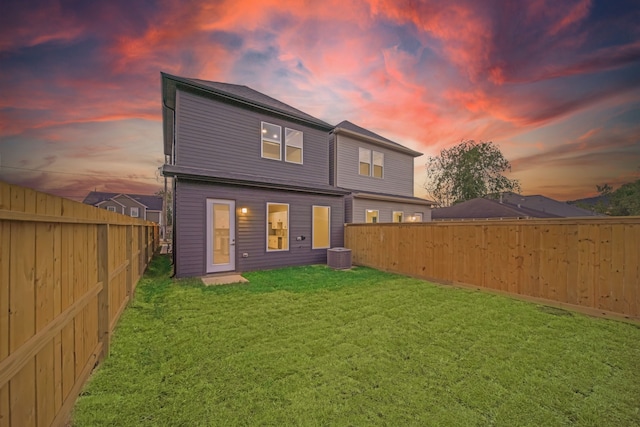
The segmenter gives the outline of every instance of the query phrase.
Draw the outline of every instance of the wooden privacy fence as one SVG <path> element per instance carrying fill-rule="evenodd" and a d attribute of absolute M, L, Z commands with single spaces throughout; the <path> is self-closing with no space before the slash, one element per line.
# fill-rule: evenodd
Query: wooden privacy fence
<path fill-rule="evenodd" d="M 62 425 L 66 422 L 78 394 L 95 366 L 108 352 L 110 335 L 120 315 L 133 294 L 137 282 L 151 258 L 159 242 L 157 225 L 65 199 L 0 182 L 0 426 L 39 426 Z"/>
<path fill-rule="evenodd" d="M 348 224 L 345 230 L 345 246 L 352 249 L 353 263 L 445 283 L 470 285 L 581 308 L 586 312 L 619 315 L 640 321 L 640 217 L 614 217 L 606 218 L 500 221 L 478 221 L 396 224 Z"/>

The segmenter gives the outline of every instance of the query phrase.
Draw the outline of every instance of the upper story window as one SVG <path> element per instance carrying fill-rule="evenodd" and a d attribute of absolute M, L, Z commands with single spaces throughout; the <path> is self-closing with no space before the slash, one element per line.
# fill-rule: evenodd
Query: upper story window
<path fill-rule="evenodd" d="M 130 216 L 133 217 L 139 217 L 139 208 L 137 207 L 131 207 L 130 210 Z"/>
<path fill-rule="evenodd" d="M 379 152 L 363 148 L 359 148 L 359 174 L 365 176 L 372 176 L 378 178 L 383 178 L 384 162 L 384 154 Z"/>
<path fill-rule="evenodd" d="M 282 142 L 281 133 L 281 127 L 270 123 L 262 122 L 261 129 L 262 145 L 261 149 L 262 157 L 277 160 L 281 160 L 281 146 Z"/>
<path fill-rule="evenodd" d="M 115 206 L 107 206 L 107 211 L 114 212 L 116 212 L 116 210 Z"/>
<path fill-rule="evenodd" d="M 285 159 L 287 162 L 303 164 L 303 132 L 293 129 L 285 128 Z"/>
<path fill-rule="evenodd" d="M 371 150 L 366 149 L 362 148 L 359 148 L 359 175 L 370 176 L 371 170 Z"/>

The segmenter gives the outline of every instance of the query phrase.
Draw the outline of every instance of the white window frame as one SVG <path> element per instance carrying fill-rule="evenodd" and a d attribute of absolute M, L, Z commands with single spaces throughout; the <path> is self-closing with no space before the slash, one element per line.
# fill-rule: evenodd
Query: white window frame
<path fill-rule="evenodd" d="M 384 153 L 366 148 L 362 147 L 358 147 L 358 174 L 361 176 L 366 176 L 378 179 L 384 179 Z M 361 164 L 366 163 L 362 161 L 364 153 L 368 159 L 367 163 L 369 166 L 369 173 L 364 175 L 361 171 Z M 380 166 L 382 171 L 382 177 L 375 176 L 374 170 L 376 165 Z M 376 162 L 376 156 L 380 156 L 381 162 Z"/>
<path fill-rule="evenodd" d="M 414 222 L 423 222 L 423 213 L 421 212 L 417 212 L 413 214 L 414 220 Z"/>
<path fill-rule="evenodd" d="M 392 214 L 392 222 L 396 223 L 400 223 L 405 222 L 404 212 L 402 211 L 393 211 Z M 395 221 L 396 217 L 396 214 L 400 214 L 400 221 Z"/>
<path fill-rule="evenodd" d="M 371 152 L 372 150 L 366 148 L 360 147 L 359 146 L 358 155 L 358 174 L 361 176 L 370 176 L 371 174 L 372 169 L 371 158 Z M 365 151 L 369 154 L 366 156 L 368 159 L 369 170 L 369 174 L 363 174 L 361 170 L 361 164 L 365 162 L 362 161 L 362 155 Z"/>
<path fill-rule="evenodd" d="M 383 179 L 384 177 L 384 153 L 372 150 L 371 169 L 371 177 L 379 179 Z M 378 166 L 380 166 L 382 171 L 382 175 L 379 177 L 375 176 L 376 158 L 376 154 L 380 156 L 382 160 L 381 164 Z"/>
<path fill-rule="evenodd" d="M 135 218 L 139 218 L 140 217 L 139 208 L 137 207 L 130 207 L 130 216 Z M 135 216 L 134 214 L 135 211 Z"/>
<path fill-rule="evenodd" d="M 287 203 L 267 202 L 266 209 L 265 228 L 266 234 L 266 238 L 265 242 L 266 246 L 266 252 L 282 252 L 289 251 L 290 245 L 290 229 L 289 225 L 290 219 L 290 205 Z M 287 231 L 286 236 L 287 242 L 286 249 L 269 249 L 269 207 L 272 205 L 279 205 L 287 207 L 287 216 L 286 229 Z"/>
<path fill-rule="evenodd" d="M 115 214 L 116 210 L 116 207 L 114 206 L 108 206 L 107 205 L 106 210 L 110 212 L 114 212 Z"/>
<path fill-rule="evenodd" d="M 261 121 L 261 157 L 269 160 L 282 161 L 282 126 L 278 125 L 272 123 Z M 279 154 L 279 158 L 266 157 L 264 154 L 264 146 L 265 142 L 274 144 L 278 144 L 279 148 L 278 150 Z M 279 130 L 279 138 L 277 139 L 268 135 L 264 125 L 267 125 L 277 127 Z"/>
<path fill-rule="evenodd" d="M 379 218 L 380 220 L 379 210 L 375 209 L 365 209 L 365 223 L 380 223 Z M 367 215 L 370 211 L 372 214 L 373 212 L 377 213 L 375 215 L 376 221 L 367 222 Z"/>
<path fill-rule="evenodd" d="M 302 131 L 295 129 L 285 127 L 285 161 L 289 163 L 298 164 L 303 164 L 304 148 L 303 150 L 304 142 L 304 134 Z M 289 146 L 301 149 L 300 150 L 300 162 L 288 160 L 287 149 Z M 299 146 L 289 141 L 289 134 L 288 136 L 289 131 L 296 132 L 300 134 L 300 139 Z"/>
<path fill-rule="evenodd" d="M 322 205 L 313 205 L 312 208 L 312 249 L 327 249 L 331 247 L 331 207 Z M 328 221 L 327 238 L 328 246 L 315 246 L 315 208 L 327 208 L 328 212 Z"/>

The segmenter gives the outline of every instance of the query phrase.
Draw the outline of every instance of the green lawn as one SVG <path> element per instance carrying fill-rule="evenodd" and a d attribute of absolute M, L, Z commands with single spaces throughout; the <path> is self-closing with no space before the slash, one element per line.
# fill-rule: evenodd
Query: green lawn
<path fill-rule="evenodd" d="M 640 326 L 594 318 L 485 293 L 443 286 L 361 267 L 348 271 L 334 271 L 323 266 L 298 267 L 246 274 L 250 284 L 204 287 L 195 280 L 169 280 L 167 257 L 157 257 L 139 285 L 136 298 L 123 315 L 114 336 L 109 358 L 98 368 L 77 401 L 72 420 L 75 426 L 337 425 L 502 426 L 640 426 Z"/>

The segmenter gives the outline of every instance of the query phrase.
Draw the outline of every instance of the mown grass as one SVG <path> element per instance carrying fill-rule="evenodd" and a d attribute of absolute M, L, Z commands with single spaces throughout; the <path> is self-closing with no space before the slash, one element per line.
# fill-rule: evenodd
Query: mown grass
<path fill-rule="evenodd" d="M 337 272 L 322 266 L 297 267 L 245 274 L 250 284 L 204 287 L 195 280 L 170 280 L 168 258 L 156 258 L 137 289 L 137 296 L 123 316 L 113 338 L 111 354 L 90 379 L 76 405 L 72 419 L 75 426 L 323 425 L 543 426 L 640 426 L 640 328 L 634 325 L 583 316 L 490 294 L 442 286 L 366 268 Z"/>

